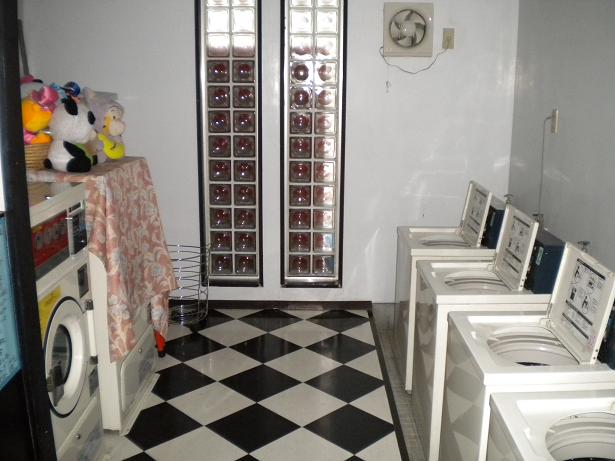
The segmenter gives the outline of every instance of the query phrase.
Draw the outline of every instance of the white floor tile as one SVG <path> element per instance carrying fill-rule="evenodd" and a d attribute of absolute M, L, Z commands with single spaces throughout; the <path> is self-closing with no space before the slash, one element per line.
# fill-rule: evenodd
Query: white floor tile
<path fill-rule="evenodd" d="M 213 327 L 202 330 L 199 333 L 209 338 L 226 346 L 231 346 L 264 334 L 265 332 L 244 322 L 237 320 L 233 320 Z"/>
<path fill-rule="evenodd" d="M 377 351 L 373 351 L 371 352 L 351 361 L 346 363 L 346 365 L 370 375 L 374 377 L 379 379 L 383 379 L 379 361 L 378 358 Z"/>
<path fill-rule="evenodd" d="M 165 355 L 166 356 L 157 358 L 156 367 L 155 366 L 155 371 L 159 371 L 166 368 L 179 364 L 181 362 L 169 354 L 165 354 Z"/>
<path fill-rule="evenodd" d="M 203 356 L 184 362 L 189 366 L 210 377 L 215 380 L 219 381 L 235 374 L 242 372 L 260 365 L 260 362 L 253 359 L 230 348 L 225 348 Z"/>
<path fill-rule="evenodd" d="M 323 392 L 308 385 L 302 383 L 274 396 L 259 402 L 263 406 L 269 409 L 291 421 L 301 426 L 306 425 L 344 406 L 345 402 Z"/>
<path fill-rule="evenodd" d="M 387 397 L 385 387 L 383 386 L 375 390 L 352 402 L 351 405 L 375 416 L 392 424 L 393 422 Z"/>
<path fill-rule="evenodd" d="M 141 408 L 142 410 L 159 404 L 163 402 L 164 402 L 164 400 L 156 395 L 150 392 L 147 396 L 144 397 L 142 406 Z"/>
<path fill-rule="evenodd" d="M 312 310 L 304 309 L 283 309 L 283 311 L 291 315 L 295 316 L 299 318 L 306 319 L 311 318 L 324 313 L 325 311 L 321 309 Z"/>
<path fill-rule="evenodd" d="M 353 454 L 302 428 L 300 428 L 284 437 L 273 442 L 253 452 L 252 455 L 260 461 L 295 461 L 342 461 L 348 459 Z"/>
<path fill-rule="evenodd" d="M 133 456 L 142 452 L 140 448 L 129 440 L 115 432 L 105 431 L 103 439 L 104 449 L 104 453 L 102 457 L 102 461 L 120 461 Z"/>
<path fill-rule="evenodd" d="M 189 328 L 176 324 L 170 324 L 168 328 L 168 332 L 167 334 L 166 341 L 170 341 L 179 337 L 191 334 L 193 332 Z"/>
<path fill-rule="evenodd" d="M 328 338 L 337 334 L 337 332 L 327 328 L 306 320 L 302 320 L 278 329 L 270 333 L 302 347 L 306 347 L 310 345 Z"/>
<path fill-rule="evenodd" d="M 233 318 L 237 319 L 257 312 L 263 309 L 216 309 L 216 311 L 220 312 Z"/>
<path fill-rule="evenodd" d="M 306 381 L 341 366 L 341 363 L 314 352 L 307 349 L 300 349 L 296 351 L 278 358 L 266 363 L 266 365 L 300 381 Z"/>
<path fill-rule="evenodd" d="M 225 386 L 219 383 L 214 383 L 170 400 L 169 403 L 201 424 L 205 425 L 241 410 L 253 404 L 253 401 Z"/>
<path fill-rule="evenodd" d="M 357 456 L 365 461 L 401 461 L 400 453 L 395 432 L 393 432 L 365 449 L 358 453 Z"/>
<path fill-rule="evenodd" d="M 375 344 L 370 322 L 366 322 L 358 326 L 345 331 L 342 333 L 345 335 L 364 342 L 372 345 L 376 345 Z"/>
<path fill-rule="evenodd" d="M 204 427 L 202 427 L 170 441 L 147 450 L 146 453 L 158 461 L 196 460 L 205 459 L 209 459 L 219 461 L 234 461 L 246 454 L 245 452 L 216 434 L 212 431 Z"/>
<path fill-rule="evenodd" d="M 349 310 L 349 312 L 367 318 L 369 317 L 368 311 L 363 309 L 364 310 Z"/>

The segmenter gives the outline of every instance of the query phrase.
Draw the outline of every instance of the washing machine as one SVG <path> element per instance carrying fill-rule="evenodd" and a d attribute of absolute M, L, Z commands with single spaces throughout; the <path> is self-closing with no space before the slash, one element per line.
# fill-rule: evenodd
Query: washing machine
<path fill-rule="evenodd" d="M 498 392 L 552 392 L 562 390 L 586 390 L 612 388 L 615 381 L 615 371 L 596 360 L 615 295 L 615 275 L 592 257 L 567 242 L 547 315 L 510 315 L 466 313 L 450 313 L 440 455 L 442 460 L 485 460 L 490 416 L 489 397 Z"/>
<path fill-rule="evenodd" d="M 491 414 L 488 438 L 487 461 L 552 461 L 575 460 L 615 461 L 615 382 L 611 389 L 591 391 L 586 390 L 563 392 L 500 393 L 492 395 L 490 402 Z"/>
<path fill-rule="evenodd" d="M 469 186 L 463 211 L 460 226 L 444 228 L 431 228 L 400 226 L 397 230 L 397 248 L 394 326 L 394 340 L 397 351 L 397 364 L 406 391 L 410 393 L 412 389 L 412 371 L 414 340 L 416 263 L 422 260 L 451 260 L 458 259 L 491 261 L 496 250 L 480 244 L 496 218 L 490 211 L 495 206 L 503 209 L 503 203 L 494 197 L 492 193 L 472 180 Z"/>
<path fill-rule="evenodd" d="M 56 456 L 59 461 L 94 460 L 101 455 L 103 436 L 97 367 L 97 357 L 94 334 L 88 263 L 87 238 L 85 227 L 84 189 L 82 185 L 51 183 L 33 183 L 29 185 L 30 216 L 32 231 L 32 241 L 36 272 L 36 284 L 44 362 Z"/>
<path fill-rule="evenodd" d="M 535 245 L 538 224 L 522 212 L 508 205 L 506 209 L 499 242 L 493 259 L 488 262 L 454 261 L 420 261 L 417 265 L 416 314 L 414 339 L 413 380 L 411 405 L 426 459 L 430 461 L 438 460 L 446 357 L 448 327 L 447 316 L 453 311 L 489 311 L 514 312 L 523 310 L 541 313 L 546 312 L 551 294 L 538 294 L 524 288 L 527 274 Z M 545 264 L 533 268 L 536 278 L 554 277 L 553 272 L 557 272 L 559 265 Z"/>

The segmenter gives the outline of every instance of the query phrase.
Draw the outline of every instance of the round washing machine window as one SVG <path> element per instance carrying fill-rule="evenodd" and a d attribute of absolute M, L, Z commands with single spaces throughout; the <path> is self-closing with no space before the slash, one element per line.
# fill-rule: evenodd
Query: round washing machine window
<path fill-rule="evenodd" d="M 548 430 L 545 439 L 547 448 L 556 461 L 615 461 L 615 414 L 611 413 L 593 412 L 574 415 L 561 419 Z"/>
<path fill-rule="evenodd" d="M 68 330 L 65 326 L 61 325 L 57 329 L 52 346 L 52 366 L 59 367 L 61 375 L 61 384 L 64 384 L 68 378 L 70 372 L 72 355 L 72 345 L 70 335 Z"/>

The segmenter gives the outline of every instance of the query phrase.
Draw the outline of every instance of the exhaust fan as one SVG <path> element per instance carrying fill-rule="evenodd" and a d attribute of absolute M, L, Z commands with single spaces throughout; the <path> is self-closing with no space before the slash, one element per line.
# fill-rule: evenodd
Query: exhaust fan
<path fill-rule="evenodd" d="M 433 53 L 433 19 L 434 9 L 432 3 L 384 3 L 384 25 L 383 52 L 384 56 L 413 57 L 430 57 Z"/>

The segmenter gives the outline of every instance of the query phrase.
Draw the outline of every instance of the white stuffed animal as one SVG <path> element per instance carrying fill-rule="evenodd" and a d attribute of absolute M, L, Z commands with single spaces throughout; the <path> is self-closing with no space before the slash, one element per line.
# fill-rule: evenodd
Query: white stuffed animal
<path fill-rule="evenodd" d="M 83 145 L 96 136 L 93 127 L 95 118 L 91 111 L 83 104 L 68 96 L 57 107 L 53 114 L 50 126 L 53 137 L 45 167 L 67 172 L 86 172 L 90 170 L 92 165 L 97 163 L 95 155 L 91 160 Z"/>

